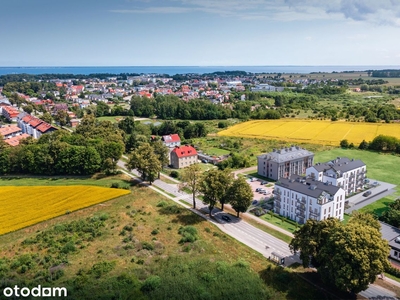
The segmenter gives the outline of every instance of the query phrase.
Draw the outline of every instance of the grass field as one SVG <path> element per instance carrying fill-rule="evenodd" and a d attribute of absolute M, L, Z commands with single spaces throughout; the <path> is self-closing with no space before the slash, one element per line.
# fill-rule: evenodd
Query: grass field
<path fill-rule="evenodd" d="M 302 280 L 294 273 L 298 270 L 274 267 L 263 256 L 225 234 L 213 225 L 188 210 L 144 187 L 132 187 L 132 193 L 110 201 L 104 206 L 97 205 L 46 221 L 25 229 L 0 236 L 0 253 L 3 278 L 13 278 L 13 284 L 28 282 L 31 286 L 43 285 L 49 270 L 55 266 L 62 271 L 46 282 L 46 286 L 65 286 L 68 290 L 68 295 L 75 299 L 180 299 L 183 294 L 186 299 L 220 299 L 222 294 L 229 299 L 244 299 L 243 292 L 251 299 L 331 299 L 326 295 L 319 292 L 312 286 Z M 193 242 L 180 243 L 182 236 L 179 232 L 182 227 L 194 227 L 197 232 L 197 240 Z M 161 279 L 161 283 L 156 290 L 150 291 L 140 288 L 155 277 Z M 268 294 L 254 298 L 254 292 L 263 290 Z M 85 230 L 89 228 L 95 230 L 95 236 Z"/>
<path fill-rule="evenodd" d="M 93 176 L 51 176 L 0 176 L 0 187 L 5 186 L 61 186 L 80 185 L 84 185 L 106 187 L 110 187 L 113 183 L 117 183 L 120 185 L 125 185 L 130 184 L 131 178 L 124 174 L 112 176 L 105 176 L 101 174 L 97 174 Z"/>
<path fill-rule="evenodd" d="M 357 145 L 363 140 L 370 141 L 378 135 L 391 135 L 400 138 L 400 124 L 366 123 L 357 123 L 340 121 L 336 122 L 316 120 L 296 120 L 287 119 L 283 120 L 262 120 L 250 121 L 238 124 L 218 133 L 219 136 L 229 136 L 268 139 L 276 139 L 290 142 L 311 143 L 325 145 L 339 145 L 340 141 L 345 139 Z"/>
<path fill-rule="evenodd" d="M 400 185 L 400 172 L 398 172 L 398 167 L 400 164 L 400 157 L 395 155 L 387 154 L 380 154 L 376 152 L 359 150 L 353 149 L 345 149 L 338 148 L 330 150 L 321 152 L 315 153 L 314 162 L 326 162 L 333 159 L 337 157 L 345 157 L 363 160 L 367 167 L 367 177 L 369 178 L 383 181 L 398 185 Z"/>
<path fill-rule="evenodd" d="M 106 188 L 90 186 L 68 186 L 50 187 L 46 186 L 22 187 L 13 187 L 9 186 L 0 188 L 0 205 L 1 209 L 0 214 L 0 234 L 11 232 L 61 215 L 112 199 L 129 193 L 131 192 L 127 190 Z"/>

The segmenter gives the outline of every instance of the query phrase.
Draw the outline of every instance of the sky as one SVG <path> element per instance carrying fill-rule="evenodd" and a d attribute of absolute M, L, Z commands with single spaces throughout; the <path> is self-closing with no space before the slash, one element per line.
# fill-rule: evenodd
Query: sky
<path fill-rule="evenodd" d="M 400 65 L 400 0 L 78 0 L 0 0 L 0 66 L 214 66 L 335 65 Z"/>

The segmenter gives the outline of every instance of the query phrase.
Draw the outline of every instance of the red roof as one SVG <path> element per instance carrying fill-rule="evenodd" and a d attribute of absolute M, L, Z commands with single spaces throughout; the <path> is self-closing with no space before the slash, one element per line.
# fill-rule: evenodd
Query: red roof
<path fill-rule="evenodd" d="M 167 143 L 180 142 L 181 141 L 179 135 L 177 134 L 172 134 L 170 135 L 164 135 L 162 138 L 165 143 Z"/>
<path fill-rule="evenodd" d="M 4 140 L 5 142 L 11 146 L 15 146 L 19 145 L 20 140 L 26 138 L 30 136 L 30 135 L 25 133 L 11 138 L 9 139 Z"/>
<path fill-rule="evenodd" d="M 43 121 L 39 119 L 35 118 L 32 118 L 29 122 L 29 123 L 32 127 L 36 127 L 42 123 Z"/>
<path fill-rule="evenodd" d="M 20 128 L 16 126 L 8 126 L 6 127 L 1 127 L 0 130 L 0 135 L 2 135 L 4 137 L 8 135 L 13 134 L 19 132 L 21 132 L 21 128 Z"/>
<path fill-rule="evenodd" d="M 178 158 L 194 156 L 197 156 L 197 152 L 195 148 L 191 146 L 187 145 L 183 145 L 185 146 L 176 147 L 171 151 L 176 154 Z"/>
<path fill-rule="evenodd" d="M 36 129 L 41 132 L 44 133 L 48 132 L 47 131 L 51 129 L 55 129 L 54 127 L 49 124 L 45 122 L 42 122 Z"/>

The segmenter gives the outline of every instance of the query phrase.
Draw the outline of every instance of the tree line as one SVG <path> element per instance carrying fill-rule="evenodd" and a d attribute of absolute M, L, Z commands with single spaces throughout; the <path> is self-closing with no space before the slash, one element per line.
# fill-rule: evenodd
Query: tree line
<path fill-rule="evenodd" d="M 400 139 L 399 139 L 395 137 L 383 135 L 377 135 L 372 141 L 368 142 L 364 140 L 358 145 L 358 149 L 365 150 L 369 150 L 381 152 L 391 152 L 395 153 L 400 154 Z M 353 143 L 349 143 L 347 139 L 345 139 L 340 141 L 340 147 L 345 148 L 351 148 L 349 149 L 356 148 L 356 147 Z"/>
<path fill-rule="evenodd" d="M 121 156 L 125 149 L 124 138 L 124 133 L 113 125 L 111 122 L 97 120 L 92 116 L 86 116 L 73 134 L 60 130 L 47 134 L 42 135 L 39 139 L 28 138 L 21 141 L 20 145 L 13 147 L 9 147 L 2 139 L 0 143 L 1 150 L 0 153 L 0 174 L 26 174 L 49 175 L 89 175 L 99 171 L 110 172 L 114 172 L 116 168 L 116 163 Z"/>
<path fill-rule="evenodd" d="M 221 210 L 224 210 L 224 205 L 229 203 L 236 212 L 238 218 L 240 213 L 246 212 L 253 198 L 253 193 L 250 186 L 243 177 L 234 178 L 230 170 L 224 170 L 212 169 L 206 172 L 203 172 L 199 164 L 194 164 L 183 169 L 181 176 L 182 182 L 179 189 L 187 189 L 191 192 L 193 200 L 193 208 L 196 208 L 196 196 L 201 194 L 203 197 L 202 202 L 208 205 L 210 218 L 212 215 L 212 211 L 219 202 L 221 205 Z"/>

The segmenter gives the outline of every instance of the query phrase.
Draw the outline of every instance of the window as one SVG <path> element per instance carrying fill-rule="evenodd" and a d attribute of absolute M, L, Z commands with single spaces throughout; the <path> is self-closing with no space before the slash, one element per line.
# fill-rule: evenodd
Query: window
<path fill-rule="evenodd" d="M 394 256 L 397 257 L 398 257 L 398 252 L 396 251 L 394 251 Z"/>
<path fill-rule="evenodd" d="M 329 214 L 331 211 L 331 207 L 329 207 Z"/>
<path fill-rule="evenodd" d="M 310 205 L 312 205 L 312 199 L 310 199 Z"/>
<path fill-rule="evenodd" d="M 326 209 L 324 209 L 324 216 L 326 213 Z"/>

